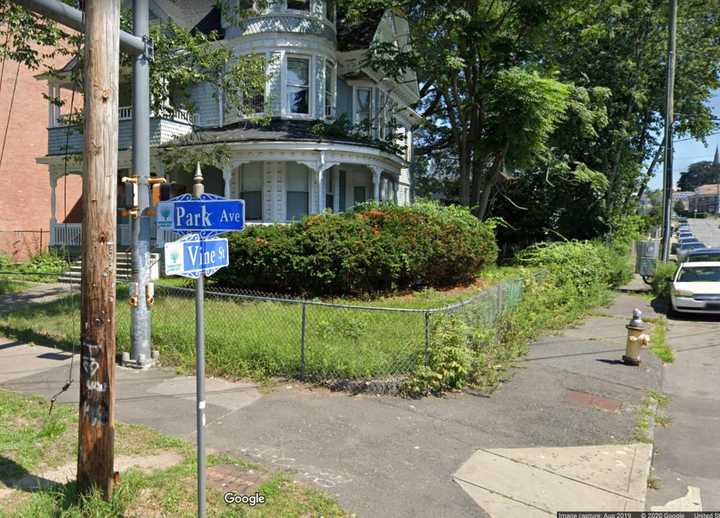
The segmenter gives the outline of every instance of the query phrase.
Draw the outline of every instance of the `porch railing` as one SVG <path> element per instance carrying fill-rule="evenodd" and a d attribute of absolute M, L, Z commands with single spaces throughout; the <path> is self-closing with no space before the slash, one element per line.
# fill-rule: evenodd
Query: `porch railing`
<path fill-rule="evenodd" d="M 50 245 L 81 246 L 82 226 L 80 223 L 67 223 L 65 224 L 51 224 L 50 233 L 51 231 L 50 240 Z"/>
<path fill-rule="evenodd" d="M 50 244 L 57 246 L 80 246 L 82 241 L 82 224 L 78 223 L 69 223 L 59 224 L 51 225 L 50 234 Z M 130 246 L 130 224 L 118 224 L 117 228 L 118 240 L 119 246 Z"/>
<path fill-rule="evenodd" d="M 183 122 L 189 124 L 194 124 L 196 117 L 192 114 L 185 110 L 178 109 L 171 112 L 169 116 L 163 115 L 163 117 L 174 121 Z M 118 109 L 119 121 L 130 120 L 133 118 L 133 108 L 130 106 L 123 106 Z M 76 124 L 70 114 L 62 114 L 57 117 L 56 126 L 54 127 L 61 127 Z M 150 117 L 160 117 L 156 113 L 152 113 Z"/>

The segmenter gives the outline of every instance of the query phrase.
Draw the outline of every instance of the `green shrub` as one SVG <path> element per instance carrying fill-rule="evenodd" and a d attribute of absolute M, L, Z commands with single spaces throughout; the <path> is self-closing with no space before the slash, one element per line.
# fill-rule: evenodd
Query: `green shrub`
<path fill-rule="evenodd" d="M 51 251 L 49 252 L 42 252 L 33 256 L 30 261 L 19 265 L 18 270 L 24 273 L 60 273 L 66 270 L 69 266 L 68 261 L 61 255 L 56 252 Z"/>
<path fill-rule="evenodd" d="M 419 367 L 413 375 L 404 382 L 401 389 L 402 393 L 410 397 L 419 397 L 431 394 L 437 395 L 450 390 L 458 390 L 464 387 L 467 381 L 471 363 L 472 337 L 468 328 L 459 318 L 452 316 L 447 316 L 436 321 L 433 327 L 428 355 L 428 364 Z"/>
<path fill-rule="evenodd" d="M 314 296 L 379 293 L 413 288 L 450 286 L 471 281 L 485 267 L 494 263 L 497 257 L 497 248 L 491 226 L 480 221 L 463 207 L 440 207 L 432 202 L 403 207 L 392 204 L 369 204 L 362 205 L 347 213 L 312 215 L 300 222 L 287 225 L 255 226 L 230 237 L 230 266 L 216 274 L 217 281 L 224 286 L 280 293 L 293 293 Z"/>
<path fill-rule="evenodd" d="M 653 294 L 658 298 L 668 300 L 670 299 L 670 288 L 672 279 L 677 269 L 677 264 L 671 261 L 669 262 L 658 262 L 652 279 L 651 286 Z"/>

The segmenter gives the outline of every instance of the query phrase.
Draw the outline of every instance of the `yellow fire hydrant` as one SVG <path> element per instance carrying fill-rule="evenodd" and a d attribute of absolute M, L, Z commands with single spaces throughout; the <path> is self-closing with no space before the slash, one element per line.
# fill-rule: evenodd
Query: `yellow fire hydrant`
<path fill-rule="evenodd" d="M 650 336 L 644 332 L 647 328 L 645 323 L 641 320 L 641 311 L 636 308 L 633 312 L 633 317 L 626 326 L 628 333 L 626 345 L 626 353 L 622 357 L 624 364 L 635 366 L 640 366 L 640 348 L 649 344 Z"/>

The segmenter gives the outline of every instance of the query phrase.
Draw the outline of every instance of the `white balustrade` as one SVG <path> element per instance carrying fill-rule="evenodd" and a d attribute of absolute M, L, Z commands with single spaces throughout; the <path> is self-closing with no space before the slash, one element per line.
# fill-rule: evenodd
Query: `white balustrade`
<path fill-rule="evenodd" d="M 68 223 L 66 224 L 54 224 L 51 229 L 52 234 L 51 237 L 51 244 L 58 246 L 80 246 L 82 235 L 82 226 L 78 223 Z"/>
<path fill-rule="evenodd" d="M 171 112 L 168 118 L 173 121 L 182 122 L 189 124 L 194 124 L 197 116 L 185 110 L 178 109 Z M 123 121 L 132 120 L 133 116 L 133 110 L 131 106 L 126 106 L 122 107 L 119 107 L 118 113 L 119 117 L 119 121 Z M 74 124 L 72 118 L 69 114 L 63 114 L 57 116 L 55 127 L 62 127 Z M 156 113 L 152 113 L 150 117 L 159 117 Z"/>

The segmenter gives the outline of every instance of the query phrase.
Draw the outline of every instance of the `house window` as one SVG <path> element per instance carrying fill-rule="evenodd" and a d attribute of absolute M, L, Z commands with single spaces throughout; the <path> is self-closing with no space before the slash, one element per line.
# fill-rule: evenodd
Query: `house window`
<path fill-rule="evenodd" d="M 369 133 L 370 127 L 371 94 L 372 90 L 369 88 L 356 88 L 355 101 L 355 124 L 363 127 L 363 129 Z"/>
<path fill-rule="evenodd" d="M 388 99 L 384 91 L 379 90 L 379 94 L 378 119 L 378 134 L 380 140 L 384 140 L 387 136 L 387 128 L 386 124 L 387 116 L 387 105 Z"/>
<path fill-rule="evenodd" d="M 287 8 L 293 10 L 310 11 L 310 0 L 287 0 Z"/>
<path fill-rule="evenodd" d="M 333 174 L 331 170 L 328 170 L 325 174 L 324 180 L 325 200 L 325 205 L 326 209 L 334 210 L 334 189 Z"/>
<path fill-rule="evenodd" d="M 335 73 L 335 67 L 333 63 L 329 61 L 326 61 L 325 68 L 325 118 L 334 118 L 335 114 L 335 90 L 336 86 Z"/>
<path fill-rule="evenodd" d="M 286 219 L 290 221 L 299 220 L 309 213 L 309 173 L 306 167 L 297 163 L 289 162 L 287 165 L 287 174 Z"/>
<path fill-rule="evenodd" d="M 367 201 L 367 194 L 365 186 L 353 186 L 353 200 L 354 204 L 358 204 L 363 203 Z"/>
<path fill-rule="evenodd" d="M 331 23 L 335 23 L 335 12 L 336 14 L 335 5 L 335 0 L 326 0 L 325 5 L 325 15 L 328 21 L 329 20 Z"/>
<path fill-rule="evenodd" d="M 263 178 L 263 162 L 255 162 L 243 166 L 241 171 L 240 180 L 240 198 L 245 201 L 245 212 L 247 220 L 262 220 L 262 200 Z"/>
<path fill-rule="evenodd" d="M 309 114 L 309 102 L 310 94 L 309 75 L 310 62 L 308 58 L 292 57 L 287 58 L 287 91 L 288 109 L 290 113 L 299 114 Z"/>

